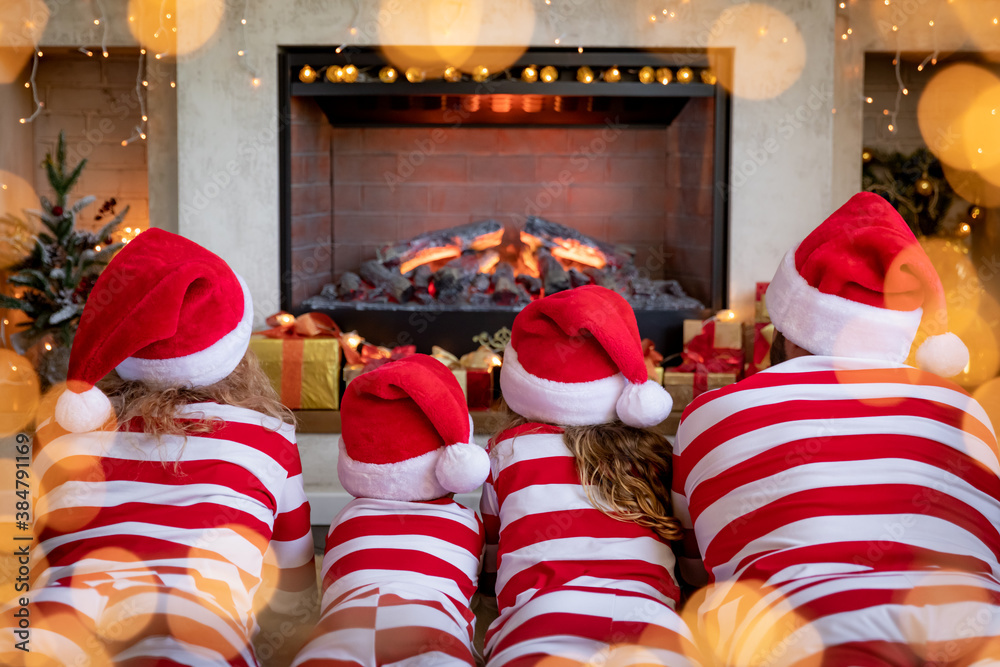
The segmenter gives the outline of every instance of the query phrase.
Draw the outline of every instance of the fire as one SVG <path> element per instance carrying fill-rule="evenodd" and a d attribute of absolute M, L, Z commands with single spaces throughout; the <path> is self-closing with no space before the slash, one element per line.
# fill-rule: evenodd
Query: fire
<path fill-rule="evenodd" d="M 596 248 L 582 244 L 576 240 L 556 238 L 554 240 L 557 245 L 551 249 L 551 254 L 558 259 L 579 263 L 599 269 L 603 268 L 608 263 L 603 252 Z"/>
<path fill-rule="evenodd" d="M 551 240 L 555 244 L 550 250 L 552 256 L 564 262 L 573 262 L 600 269 L 606 267 L 607 259 L 603 252 L 597 248 L 580 242 L 576 240 L 556 237 Z M 537 276 L 538 266 L 533 254 L 543 245 L 543 240 L 522 230 L 519 238 L 526 247 L 527 252 L 522 252 L 522 260 L 526 267 L 532 270 L 524 272 Z"/>
<path fill-rule="evenodd" d="M 516 272 L 526 274 L 536 278 L 540 277 L 540 272 L 537 260 L 532 249 L 527 245 L 521 249 L 518 271 Z"/>
<path fill-rule="evenodd" d="M 480 263 L 478 271 L 481 273 L 491 273 L 494 271 L 500 260 L 499 254 L 492 251 L 488 253 L 485 253 Z"/>
<path fill-rule="evenodd" d="M 461 254 L 461 249 L 457 246 L 444 246 L 438 247 L 425 248 L 419 251 L 412 257 L 401 263 L 399 272 L 405 274 L 419 266 L 425 264 L 446 259 L 450 259 L 457 257 Z"/>
<path fill-rule="evenodd" d="M 481 235 L 474 240 L 470 246 L 472 250 L 481 251 L 498 246 L 503 242 L 504 230 L 502 227 L 495 232 Z"/>

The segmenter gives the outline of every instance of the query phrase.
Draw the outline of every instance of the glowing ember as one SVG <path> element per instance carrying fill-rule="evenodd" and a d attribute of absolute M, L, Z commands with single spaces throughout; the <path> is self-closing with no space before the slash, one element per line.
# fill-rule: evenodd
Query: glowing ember
<path fill-rule="evenodd" d="M 518 268 L 518 273 L 523 273 L 536 278 L 540 277 L 540 272 L 537 260 L 532 249 L 527 246 L 521 249 L 520 260 Z"/>
<path fill-rule="evenodd" d="M 585 245 L 575 240 L 558 238 L 553 240 L 558 244 L 551 251 L 552 255 L 558 259 L 576 262 L 599 269 L 604 267 L 607 263 L 604 253 L 594 247 Z"/>
<path fill-rule="evenodd" d="M 447 246 L 443 247 L 435 247 L 422 249 L 411 258 L 403 262 L 400 266 L 400 273 L 407 273 L 412 270 L 421 265 L 445 259 L 449 259 L 457 257 L 461 254 L 461 249 L 456 246 Z"/>
<path fill-rule="evenodd" d="M 474 240 L 470 246 L 471 250 L 480 251 L 499 246 L 502 243 L 505 229 L 501 228 L 494 232 L 481 235 Z"/>

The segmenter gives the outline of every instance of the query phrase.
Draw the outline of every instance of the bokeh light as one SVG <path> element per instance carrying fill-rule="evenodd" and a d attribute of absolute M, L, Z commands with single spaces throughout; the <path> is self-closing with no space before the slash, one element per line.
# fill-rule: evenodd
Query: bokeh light
<path fill-rule="evenodd" d="M 380 43 L 387 59 L 403 72 L 412 67 L 424 72 L 427 78 L 439 78 L 450 65 L 470 74 L 477 68 L 485 67 L 491 72 L 500 72 L 514 64 L 530 43 L 535 24 L 535 10 L 531 0 L 512 0 L 501 5 L 480 0 L 427 0 L 423 2 L 400 3 L 390 0 L 383 0 L 376 35 L 371 35 L 371 39 Z"/>
<path fill-rule="evenodd" d="M 225 0 L 128 0 L 128 25 L 132 34 L 141 45 L 155 54 L 166 54 L 172 56 L 183 56 L 198 50 L 208 42 L 218 30 L 225 12 Z"/>
<path fill-rule="evenodd" d="M 84 528 L 98 515 L 103 506 L 106 493 L 104 482 L 105 478 L 101 457 L 80 454 L 63 456 L 51 464 L 44 474 L 44 480 L 35 480 L 38 487 L 38 499 L 35 506 L 36 527 L 40 530 L 45 529 L 65 533 L 70 533 Z M 46 446 L 51 443 L 44 443 L 36 458 L 39 465 L 50 463 L 46 457 Z"/>
<path fill-rule="evenodd" d="M 10 436 L 23 431 L 33 421 L 40 397 L 39 380 L 29 360 L 10 350 L 0 348 L 0 437 Z"/>
<path fill-rule="evenodd" d="M 957 240 L 933 237 L 920 239 L 920 244 L 934 267 L 941 281 L 947 306 L 948 324 L 950 329 L 963 328 L 977 316 L 983 294 L 982 285 L 976 272 L 976 268 L 966 247 Z"/>
<path fill-rule="evenodd" d="M 973 397 L 980 403 L 990 419 L 994 432 L 1000 427 L 1000 376 L 986 382 L 979 386 L 973 393 Z"/>
<path fill-rule="evenodd" d="M 994 167 L 975 171 L 958 169 L 942 163 L 944 175 L 952 189 L 963 199 L 969 202 L 974 202 L 981 206 L 990 207 L 1000 206 L 1000 162 Z"/>
<path fill-rule="evenodd" d="M 9 0 L 0 3 L 0 84 L 8 84 L 14 82 L 28 63 L 34 52 L 34 46 L 40 39 L 49 20 L 50 12 L 44 0 L 23 0 L 15 3 Z"/>
<path fill-rule="evenodd" d="M 0 271 L 23 259 L 26 251 L 34 246 L 33 235 L 37 226 L 34 220 L 28 217 L 25 211 L 29 209 L 37 209 L 39 200 L 33 187 L 27 180 L 18 175 L 8 171 L 0 170 L 0 217 L 16 218 L 24 223 L 24 227 L 13 226 L 4 222 L 0 227 Z"/>
<path fill-rule="evenodd" d="M 968 63 L 957 63 L 941 70 L 927 83 L 918 104 L 918 124 L 924 141 L 931 151 L 945 164 L 955 169 L 979 171 L 986 170 L 1000 163 L 1000 117 L 992 113 L 993 108 L 1000 108 L 1000 78 L 983 67 Z"/>
<path fill-rule="evenodd" d="M 695 634 L 701 650 L 709 663 L 740 667 L 766 663 L 781 656 L 781 664 L 795 663 L 796 667 L 820 667 L 823 654 L 809 655 L 800 654 L 804 648 L 820 643 L 816 632 L 792 607 L 779 591 L 759 581 L 717 583 L 704 587 L 695 592 L 685 605 L 681 613 L 682 617 Z"/>
<path fill-rule="evenodd" d="M 777 9 L 760 3 L 750 3 L 733 6 L 723 11 L 712 26 L 708 44 L 710 58 L 715 58 L 720 50 L 735 49 L 732 79 L 720 77 L 718 81 L 737 97 L 758 100 L 774 98 L 786 91 L 798 80 L 806 63 L 806 47 L 801 33 L 794 21 Z"/>

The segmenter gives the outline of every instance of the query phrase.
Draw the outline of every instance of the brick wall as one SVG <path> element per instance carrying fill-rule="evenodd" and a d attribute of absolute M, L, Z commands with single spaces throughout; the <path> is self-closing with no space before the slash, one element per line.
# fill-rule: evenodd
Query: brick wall
<path fill-rule="evenodd" d="M 332 265 L 298 282 L 313 288 L 309 294 L 293 289 L 293 302 L 316 292 L 334 276 L 374 257 L 378 246 L 424 232 L 492 217 L 513 228 L 522 226 L 526 215 L 537 215 L 574 228 L 599 240 L 635 247 L 637 266 L 648 268 L 652 277 L 677 277 L 692 295 L 708 302 L 710 294 L 712 199 L 712 100 L 692 99 L 669 129 L 647 129 L 613 126 L 594 128 L 491 127 L 487 128 L 330 128 L 312 100 L 296 100 L 293 109 L 293 257 L 316 252 L 316 240 L 332 237 Z"/>
<path fill-rule="evenodd" d="M 146 142 L 140 140 L 123 147 L 120 142 L 130 137 L 141 116 L 136 90 L 138 49 L 131 53 L 116 48 L 106 60 L 97 51 L 92 58 L 78 51 L 60 51 L 46 48 L 36 78 L 40 98 L 45 104 L 45 111 L 33 122 L 35 163 L 38 167 L 35 177 L 35 188 L 40 195 L 52 196 L 42 163 L 46 154 L 54 150 L 60 129 L 65 132 L 70 165 L 86 157 L 88 163 L 70 198 L 74 200 L 87 195 L 94 195 L 97 201 L 82 212 L 78 219 L 78 226 L 85 229 L 97 229 L 109 220 L 95 221 L 94 217 L 104 201 L 115 197 L 119 213 L 127 204 L 131 207 L 122 227 L 149 228 L 149 195 Z"/>
<path fill-rule="evenodd" d="M 324 285 L 333 279 L 333 255 L 334 241 L 332 225 L 331 143 L 332 127 L 313 100 L 292 97 L 291 147 L 292 245 L 292 302 L 296 305 L 309 296 L 317 294 Z"/>

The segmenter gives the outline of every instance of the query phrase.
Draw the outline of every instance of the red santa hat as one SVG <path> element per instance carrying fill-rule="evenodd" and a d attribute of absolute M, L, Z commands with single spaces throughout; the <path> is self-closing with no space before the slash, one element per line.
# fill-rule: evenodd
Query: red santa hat
<path fill-rule="evenodd" d="M 67 389 L 58 400 L 55 413 L 57 423 L 71 432 L 85 432 L 99 428 L 113 415 L 108 398 L 94 385 L 114 368 L 123 379 L 161 386 L 197 387 L 210 385 L 225 378 L 235 369 L 246 352 L 252 328 L 253 312 L 251 298 L 245 283 L 222 259 L 188 239 L 162 230 L 150 229 L 137 236 L 114 257 L 97 280 L 85 306 L 70 354 Z"/>
<path fill-rule="evenodd" d="M 959 373 L 969 363 L 968 349 L 956 335 L 948 332 L 944 291 L 936 270 L 903 219 L 888 202 L 875 193 L 858 193 L 784 256 L 765 297 L 773 325 L 790 341 L 814 354 L 860 358 L 903 364 L 922 322 L 931 335 L 918 349 L 915 362 L 923 369 L 948 378 Z"/>
<path fill-rule="evenodd" d="M 531 303 L 520 312 L 514 320 L 510 342 L 505 351 L 500 381 L 504 399 L 513 411 L 529 419 L 562 425 L 595 425 L 620 420 L 628 425 L 641 428 L 658 424 L 669 416 L 673 400 L 663 387 L 649 380 L 634 312 L 621 295 L 607 288 L 591 285 L 557 293 Z"/>
<path fill-rule="evenodd" d="M 453 373 L 442 363 L 426 355 L 418 354 L 385 364 L 352 380 L 345 390 L 341 406 L 342 432 L 339 444 L 338 476 L 345 489 L 354 496 L 392 500 L 414 501 L 435 499 L 452 492 L 463 493 L 473 491 L 484 482 L 490 471 L 489 457 L 483 448 L 472 442 L 472 423 L 461 388 Z"/>

